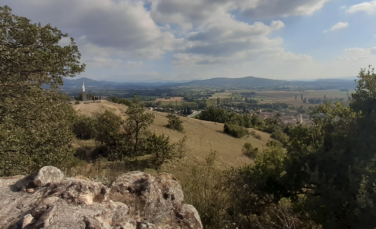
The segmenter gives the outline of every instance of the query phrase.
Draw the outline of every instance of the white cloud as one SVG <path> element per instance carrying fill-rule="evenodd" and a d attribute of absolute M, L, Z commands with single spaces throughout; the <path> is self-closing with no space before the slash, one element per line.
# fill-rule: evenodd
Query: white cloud
<path fill-rule="evenodd" d="M 122 65 L 123 64 L 123 60 L 119 59 L 115 59 L 100 57 L 93 57 L 91 58 L 85 58 L 84 61 L 87 65 L 89 67 L 109 68 L 118 67 Z"/>
<path fill-rule="evenodd" d="M 348 60 L 346 61 L 361 60 L 374 59 L 376 56 L 376 47 L 370 48 L 361 48 L 355 47 L 357 48 L 351 48 L 345 49 L 343 55 L 335 59 L 338 60 Z"/>
<path fill-rule="evenodd" d="M 152 59 L 161 57 L 167 51 L 172 49 L 181 42 L 170 32 L 161 30 L 151 17 L 149 12 L 143 7 L 143 1 L 123 0 L 125 1 L 97 0 L 57 0 L 53 1 L 47 0 L 26 1 L 20 0 L 4 0 L 4 3 L 12 7 L 15 14 L 29 17 L 34 22 L 50 23 L 54 26 L 56 26 L 64 32 L 68 32 L 70 36 L 77 37 L 85 36 L 86 41 L 103 48 L 112 48 L 121 51 L 125 54 L 135 56 Z"/>
<path fill-rule="evenodd" d="M 310 15 L 319 10 L 330 0 L 261 0 L 239 0 L 235 1 L 229 0 L 182 0 L 178 1 L 174 0 L 154 0 L 153 3 L 151 13 L 152 18 L 158 22 L 170 24 L 170 23 L 180 25 L 184 31 L 192 29 L 195 25 L 204 26 L 209 23 L 215 22 L 219 18 L 226 15 L 232 11 L 239 10 L 244 16 L 257 19 L 263 18 L 284 17 L 300 15 Z"/>
<path fill-rule="evenodd" d="M 174 79 L 216 77 L 220 76 L 229 77 L 252 75 L 263 77 L 269 77 L 283 73 L 291 73 L 290 77 L 302 77 L 303 67 L 314 66 L 312 56 L 293 53 L 283 48 L 284 42 L 281 37 L 271 36 L 275 31 L 283 29 L 285 25 L 279 18 L 300 15 L 310 15 L 319 10 L 330 0 L 172 0 L 37 0 L 30 1 L 20 0 L 2 0 L 3 5 L 8 5 L 14 10 L 14 14 L 30 18 L 33 22 L 50 23 L 75 38 L 82 56 L 82 61 L 87 64 L 85 76 L 102 79 L 107 76 L 111 79 L 151 80 L 165 78 Z M 164 58 L 166 53 L 172 56 L 172 61 L 168 58 L 162 61 L 153 61 Z M 59 44 L 66 45 L 70 41 L 66 39 L 62 39 Z M 266 19 L 264 23 L 257 20 L 273 17 L 274 21 Z M 239 21 L 248 17 L 253 23 Z M 144 7 L 144 3 L 151 4 L 151 9 Z M 169 72 L 171 68 L 171 73 L 165 75 L 160 72 Z"/>
<path fill-rule="evenodd" d="M 371 1 L 369 2 L 365 2 L 351 6 L 349 10 L 346 11 L 349 13 L 355 13 L 362 12 L 366 12 L 370 14 L 371 14 L 376 12 L 376 1 Z"/>
<path fill-rule="evenodd" d="M 334 26 L 327 30 L 322 31 L 324 32 L 324 33 L 333 31 L 341 29 L 348 27 L 348 22 L 338 22 L 338 23 L 334 25 Z"/>
<path fill-rule="evenodd" d="M 240 5 L 242 10 L 244 14 L 250 17 L 257 18 L 265 18 L 276 17 L 280 16 L 285 17 L 301 15 L 311 15 L 315 12 L 321 9 L 326 3 L 331 0 L 288 0 L 290 1 L 282 0 L 261 0 L 263 1 L 257 0 L 253 1 L 253 3 L 249 4 L 250 1 L 246 0 L 242 0 Z"/>
<path fill-rule="evenodd" d="M 143 62 L 141 61 L 127 61 L 126 67 L 131 68 L 138 68 L 142 66 L 143 64 Z"/>

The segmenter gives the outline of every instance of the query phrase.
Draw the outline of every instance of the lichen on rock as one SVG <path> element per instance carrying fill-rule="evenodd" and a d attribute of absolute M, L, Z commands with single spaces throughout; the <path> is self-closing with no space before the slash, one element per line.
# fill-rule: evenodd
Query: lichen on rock
<path fill-rule="evenodd" d="M 19 176 L 13 177 L 0 178 L 0 228 L 28 229 L 35 228 L 73 228 L 81 229 L 90 228 L 118 228 L 131 229 L 148 228 L 163 229 L 167 228 L 198 229 L 203 228 L 200 218 L 195 208 L 191 205 L 184 204 L 184 196 L 179 182 L 170 174 L 161 174 L 154 176 L 141 172 L 132 172 L 121 175 L 109 186 L 94 182 L 84 177 L 67 178 L 58 168 L 47 166 L 40 169 L 38 173 L 23 177 Z"/>

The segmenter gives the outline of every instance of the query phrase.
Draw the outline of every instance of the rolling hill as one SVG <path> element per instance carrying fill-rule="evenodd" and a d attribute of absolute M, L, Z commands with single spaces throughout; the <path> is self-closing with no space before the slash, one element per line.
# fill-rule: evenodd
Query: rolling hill
<path fill-rule="evenodd" d="M 255 131 L 263 138 L 259 140 L 251 136 L 240 139 L 237 139 L 223 133 L 223 124 L 205 121 L 189 118 L 182 118 L 185 131 L 182 133 L 166 128 L 167 120 L 166 114 L 153 111 L 155 115 L 155 121 L 150 127 L 150 131 L 154 132 L 157 134 L 164 134 L 170 137 L 171 142 L 176 142 L 185 135 L 188 137 L 187 145 L 189 150 L 187 156 L 193 161 L 201 163 L 205 162 L 205 158 L 211 150 L 215 150 L 217 153 L 218 165 L 224 168 L 240 166 L 246 163 L 252 163 L 251 159 L 243 155 L 241 149 L 245 142 L 251 142 L 253 146 L 257 147 L 261 149 L 270 138 L 269 134 L 258 131 Z M 74 109 L 80 114 L 91 116 L 97 112 L 103 112 L 108 109 L 118 115 L 122 116 L 127 108 L 125 105 L 117 104 L 106 101 L 102 101 L 101 103 L 77 104 L 72 105 Z"/>

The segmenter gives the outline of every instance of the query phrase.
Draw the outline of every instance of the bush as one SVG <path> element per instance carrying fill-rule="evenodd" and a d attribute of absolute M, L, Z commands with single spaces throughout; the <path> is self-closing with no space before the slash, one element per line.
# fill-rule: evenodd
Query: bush
<path fill-rule="evenodd" d="M 75 104 L 79 104 L 80 103 L 77 99 L 75 102 Z"/>
<path fill-rule="evenodd" d="M 268 147 L 281 147 L 281 143 L 276 141 L 270 140 L 269 140 L 266 145 Z"/>
<path fill-rule="evenodd" d="M 170 145 L 169 136 L 152 134 L 146 140 L 146 150 L 149 154 L 153 154 L 154 167 L 158 168 L 163 164 L 166 159 L 168 159 L 172 158 L 172 157 L 174 150 L 175 145 L 171 144 Z"/>
<path fill-rule="evenodd" d="M 94 119 L 90 117 L 84 116 L 76 116 L 78 117 L 74 120 L 73 127 L 73 132 L 76 136 L 77 138 L 82 139 L 91 139 L 96 137 L 96 131 L 97 121 Z"/>
<path fill-rule="evenodd" d="M 96 128 L 97 135 L 96 133 L 96 141 L 97 141 L 103 144 L 107 144 L 112 141 L 114 135 L 118 133 L 120 129 L 120 126 L 123 122 L 120 116 L 117 115 L 107 110 L 103 113 L 96 113 L 95 118 L 97 123 Z"/>
<path fill-rule="evenodd" d="M 183 121 L 181 121 L 179 117 L 178 117 L 174 115 L 170 114 L 166 117 L 168 118 L 168 123 L 166 127 L 171 129 L 174 130 L 182 132 L 184 129 L 183 124 L 182 126 Z"/>
<path fill-rule="evenodd" d="M 187 150 L 188 151 L 186 143 L 187 141 L 187 136 L 185 136 L 181 139 L 176 143 L 175 142 L 176 156 L 179 158 L 183 158 L 186 154 Z"/>
<path fill-rule="evenodd" d="M 224 126 L 224 132 L 232 136 L 237 138 L 241 138 L 249 134 L 248 130 L 240 126 L 234 125 L 230 125 L 226 123 Z"/>
<path fill-rule="evenodd" d="M 261 136 L 258 134 L 253 130 L 251 131 L 251 135 L 257 139 L 261 140 Z"/>
<path fill-rule="evenodd" d="M 132 102 L 127 99 L 118 97 L 116 96 L 111 96 L 113 97 L 109 97 L 108 100 L 109 101 L 116 103 L 121 104 L 128 106 L 130 106 Z"/>
<path fill-rule="evenodd" d="M 244 154 L 249 157 L 253 159 L 257 156 L 259 152 L 257 147 L 254 148 L 251 143 L 245 143 L 243 146 L 242 150 L 243 154 Z"/>
<path fill-rule="evenodd" d="M 286 146 L 288 142 L 288 138 L 287 134 L 286 134 L 280 129 L 275 130 L 271 135 L 271 139 L 272 138 L 281 142 L 283 146 Z"/>

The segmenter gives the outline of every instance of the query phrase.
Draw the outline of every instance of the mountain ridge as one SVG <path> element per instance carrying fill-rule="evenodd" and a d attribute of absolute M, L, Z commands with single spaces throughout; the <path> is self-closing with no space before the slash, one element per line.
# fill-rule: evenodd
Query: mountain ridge
<path fill-rule="evenodd" d="M 85 82 L 85 86 L 89 88 L 93 87 L 98 88 L 127 89 L 146 89 L 166 87 L 206 87 L 229 88 L 248 88 L 271 87 L 320 87 L 341 89 L 342 88 L 348 88 L 350 89 L 355 87 L 354 81 L 349 79 L 337 79 L 333 78 L 325 79 L 318 79 L 313 81 L 293 80 L 281 80 L 262 78 L 251 76 L 245 76 L 247 77 L 233 78 L 219 77 L 201 80 L 194 80 L 187 82 L 170 83 L 166 82 L 155 83 L 151 82 L 121 82 L 105 81 L 103 80 L 99 81 L 84 77 L 76 79 L 63 78 L 64 85 L 60 88 L 65 89 L 73 89 L 82 87 L 82 82 Z"/>

